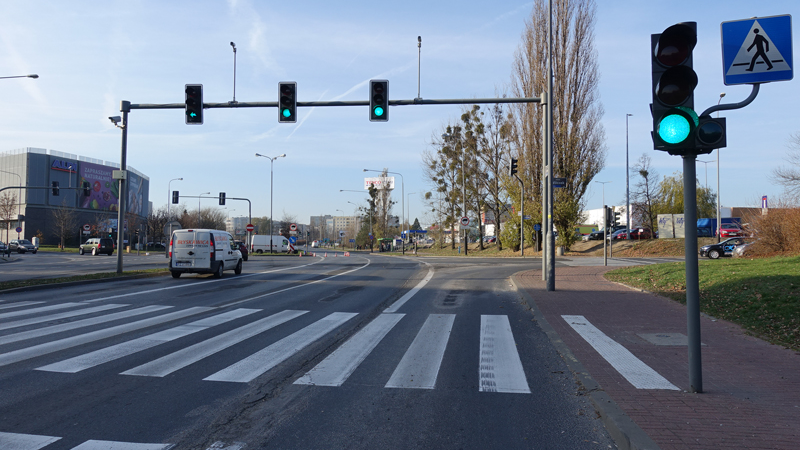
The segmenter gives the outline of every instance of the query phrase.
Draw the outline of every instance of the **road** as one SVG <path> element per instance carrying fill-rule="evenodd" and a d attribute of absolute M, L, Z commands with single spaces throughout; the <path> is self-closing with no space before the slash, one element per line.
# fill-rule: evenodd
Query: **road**
<path fill-rule="evenodd" d="M 615 445 L 560 356 L 527 311 L 507 277 L 536 266 L 539 260 L 497 259 L 415 258 L 341 254 L 331 258 L 252 257 L 239 277 L 228 273 L 220 280 L 206 276 L 160 277 L 0 294 L 0 448 L 60 450 L 110 448 L 118 449 L 297 448 L 548 448 L 585 449 L 610 448 Z"/>
<path fill-rule="evenodd" d="M 49 278 L 78 275 L 99 272 L 116 272 L 117 253 L 111 256 L 105 255 L 93 256 L 74 253 L 48 252 L 39 251 L 35 254 L 30 253 L 20 254 L 12 254 L 9 261 L 0 261 L 0 282 L 13 280 L 26 279 Z M 162 252 L 147 254 L 143 252 L 139 255 L 134 252 L 129 254 L 124 254 L 123 262 L 124 270 L 142 270 L 167 267 L 168 261 Z"/>

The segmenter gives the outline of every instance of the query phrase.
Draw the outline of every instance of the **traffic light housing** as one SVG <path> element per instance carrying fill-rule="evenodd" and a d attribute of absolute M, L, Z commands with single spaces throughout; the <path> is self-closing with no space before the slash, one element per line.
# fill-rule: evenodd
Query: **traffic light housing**
<path fill-rule="evenodd" d="M 614 224 L 613 225 L 613 220 L 612 209 L 607 206 L 604 205 L 604 212 L 605 226 L 606 230 L 613 228 Z"/>
<path fill-rule="evenodd" d="M 613 226 L 615 227 L 619 225 L 620 225 L 620 212 L 615 210 L 613 212 Z"/>
<path fill-rule="evenodd" d="M 83 193 L 84 197 L 89 197 L 91 193 L 91 184 L 88 182 L 83 182 Z"/>
<path fill-rule="evenodd" d="M 388 84 L 388 80 L 370 80 L 369 96 L 370 102 L 370 109 L 369 116 L 371 122 L 384 122 L 388 121 L 389 91 Z"/>
<path fill-rule="evenodd" d="M 220 192 L 219 195 L 219 205 L 223 206 L 225 205 L 226 197 L 226 193 L 224 192 Z"/>
<path fill-rule="evenodd" d="M 178 204 L 179 202 L 179 191 L 175 190 L 177 191 L 172 191 L 172 204 Z"/>
<path fill-rule="evenodd" d="M 279 115 L 279 123 L 296 123 L 297 117 L 297 101 L 296 82 L 279 82 L 279 103 L 278 107 Z"/>
<path fill-rule="evenodd" d="M 510 176 L 514 176 L 518 171 L 518 160 L 514 158 L 511 158 L 510 172 Z"/>
<path fill-rule="evenodd" d="M 203 124 L 203 84 L 185 84 L 185 104 L 186 124 Z"/>
<path fill-rule="evenodd" d="M 671 26 L 659 34 L 651 35 L 652 102 L 651 111 L 653 118 L 653 134 L 654 148 L 675 155 L 694 154 L 696 145 L 695 133 L 699 125 L 699 119 L 694 109 L 694 91 L 698 81 L 697 76 L 693 69 L 693 61 L 692 52 L 697 42 L 696 22 L 683 22 Z"/>
<path fill-rule="evenodd" d="M 713 118 L 709 116 L 704 116 L 699 118 L 699 123 L 695 132 L 695 142 L 698 155 L 699 154 L 711 153 L 713 150 L 726 147 L 726 118 Z"/>
<path fill-rule="evenodd" d="M 60 191 L 59 188 L 59 183 L 58 181 L 55 181 L 51 182 L 52 191 L 52 195 L 55 196 L 59 196 Z"/>

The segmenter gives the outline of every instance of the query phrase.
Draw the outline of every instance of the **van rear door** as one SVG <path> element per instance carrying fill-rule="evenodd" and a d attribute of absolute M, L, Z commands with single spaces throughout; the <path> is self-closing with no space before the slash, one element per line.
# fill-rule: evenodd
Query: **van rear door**
<path fill-rule="evenodd" d="M 178 268 L 186 268 L 209 269 L 211 263 L 210 252 L 211 250 L 210 233 L 190 230 L 175 231 L 173 236 L 172 257 L 173 267 Z"/>

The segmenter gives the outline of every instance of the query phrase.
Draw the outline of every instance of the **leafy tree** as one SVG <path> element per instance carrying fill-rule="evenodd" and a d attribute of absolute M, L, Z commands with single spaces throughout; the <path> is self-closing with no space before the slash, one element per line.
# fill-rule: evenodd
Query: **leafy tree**
<path fill-rule="evenodd" d="M 675 172 L 672 177 L 666 177 L 660 182 L 658 190 L 658 198 L 656 210 L 658 214 L 684 214 L 684 189 L 683 176 L 682 172 Z M 704 187 L 696 179 L 697 203 L 697 218 L 715 217 L 716 213 L 716 207 L 715 194 L 711 189 Z"/>
<path fill-rule="evenodd" d="M 442 139 L 434 138 L 434 144 L 436 151 L 424 151 L 423 156 L 423 165 L 425 176 L 434 184 L 434 193 L 429 192 L 424 195 L 431 207 L 442 219 L 440 223 L 442 227 L 450 228 L 452 237 L 456 236 L 455 227 L 462 212 L 460 188 L 462 184 L 461 180 L 462 150 L 461 126 L 448 125 L 443 130 Z M 451 248 L 455 250 L 455 240 L 454 237 L 451 241 Z"/>

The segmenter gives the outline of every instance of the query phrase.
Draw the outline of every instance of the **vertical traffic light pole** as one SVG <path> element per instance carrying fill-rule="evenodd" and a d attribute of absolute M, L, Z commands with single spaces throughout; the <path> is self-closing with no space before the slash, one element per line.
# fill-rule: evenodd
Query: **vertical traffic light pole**
<path fill-rule="evenodd" d="M 544 139 L 547 144 L 547 184 L 546 188 L 547 202 L 547 225 L 546 229 L 547 243 L 547 291 L 555 291 L 555 246 L 553 230 L 553 204 L 554 200 L 553 181 L 553 105 L 554 98 L 553 91 L 553 0 L 549 0 L 548 29 L 548 52 L 547 73 L 548 99 L 546 107 L 547 134 Z"/>
<path fill-rule="evenodd" d="M 119 192 L 117 232 L 117 250 L 116 273 L 121 274 L 123 270 L 124 221 L 126 205 L 126 178 L 123 174 L 119 180 Z M 129 101 L 121 101 L 120 110 L 122 113 L 122 130 L 121 147 L 120 170 L 122 174 L 126 172 L 128 120 L 128 115 L 131 105 Z"/>
<path fill-rule="evenodd" d="M 687 323 L 689 370 L 690 374 L 690 392 L 703 393 L 702 382 L 701 355 L 699 293 L 699 271 L 698 258 L 696 196 L 696 155 L 684 155 L 683 159 L 684 181 L 684 196 L 685 240 L 685 265 L 686 287 Z"/>

